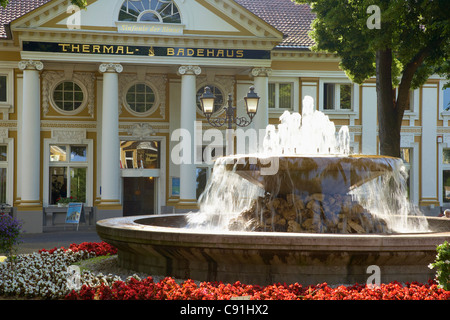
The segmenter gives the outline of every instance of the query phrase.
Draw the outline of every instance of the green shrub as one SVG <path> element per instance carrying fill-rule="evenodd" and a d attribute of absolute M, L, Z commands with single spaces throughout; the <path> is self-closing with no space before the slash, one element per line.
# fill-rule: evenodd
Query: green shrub
<path fill-rule="evenodd" d="M 431 263 L 429 267 L 432 269 L 436 268 L 436 280 L 440 286 L 445 290 L 450 290 L 450 244 L 446 241 L 442 244 L 437 246 L 437 254 L 434 263 Z"/>

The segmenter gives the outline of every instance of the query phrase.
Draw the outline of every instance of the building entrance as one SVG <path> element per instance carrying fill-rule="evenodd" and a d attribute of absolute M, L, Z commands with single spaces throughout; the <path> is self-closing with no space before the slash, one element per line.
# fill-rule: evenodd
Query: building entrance
<path fill-rule="evenodd" d="M 161 169 L 160 152 L 160 141 L 153 140 L 149 141 L 123 140 L 121 143 L 121 150 L 122 184 L 123 216 L 144 215 L 149 215 L 158 213 L 158 183 Z"/>
<path fill-rule="evenodd" d="M 123 177 L 123 216 L 146 215 L 155 214 L 156 200 L 156 182 L 157 178 L 151 177 Z"/>

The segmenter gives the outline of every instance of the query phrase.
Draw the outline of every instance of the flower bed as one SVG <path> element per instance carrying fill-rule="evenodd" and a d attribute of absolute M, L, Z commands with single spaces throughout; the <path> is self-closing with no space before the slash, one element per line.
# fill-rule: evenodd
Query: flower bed
<path fill-rule="evenodd" d="M 365 285 L 342 286 L 332 287 L 326 283 L 304 287 L 300 284 L 275 284 L 266 286 L 250 285 L 240 283 L 228 284 L 217 282 L 203 282 L 199 283 L 192 280 L 181 282 L 169 277 L 155 283 L 152 277 L 141 279 L 137 276 L 129 277 L 124 280 L 114 275 L 95 275 L 88 271 L 83 271 L 80 276 L 81 286 L 79 290 L 70 290 L 67 284 L 67 279 L 70 275 L 68 267 L 84 259 L 99 256 L 116 254 L 117 250 L 108 243 L 93 243 L 72 244 L 68 249 L 62 248 L 56 248 L 49 250 L 44 249 L 29 255 L 17 255 L 13 266 L 7 262 L 0 263 L 0 296 L 16 296 L 28 298 L 57 299 L 84 300 L 228 300 L 233 297 L 249 296 L 251 300 L 450 300 L 450 291 L 446 291 L 432 281 L 426 284 L 416 283 L 401 284 L 396 282 L 382 284 L 378 287 L 371 288 Z"/>
<path fill-rule="evenodd" d="M 96 243 L 90 242 L 84 242 L 80 244 L 71 244 L 68 249 L 63 248 L 59 248 L 65 251 L 70 250 L 74 252 L 78 252 L 83 251 L 87 252 L 91 254 L 95 254 L 96 256 L 113 255 L 117 253 L 117 249 L 109 244 L 105 242 Z M 59 249 L 54 248 L 49 250 L 45 249 L 39 250 L 39 253 L 45 252 L 52 253 Z"/>
<path fill-rule="evenodd" d="M 233 297 L 250 296 L 250 300 L 450 300 L 450 292 L 439 288 L 434 283 L 426 284 L 414 283 L 403 285 L 396 282 L 380 285 L 380 287 L 371 289 L 364 285 L 340 286 L 333 288 L 324 283 L 316 286 L 303 287 L 299 284 L 259 286 L 243 284 L 239 282 L 232 284 L 202 282 L 198 286 L 192 279 L 179 284 L 172 278 L 168 277 L 157 283 L 153 282 L 152 277 L 141 280 L 131 278 L 126 281 L 117 281 L 110 286 L 105 284 L 95 287 L 84 285 L 79 292 L 72 291 L 65 299 L 84 300 L 228 300 Z"/>

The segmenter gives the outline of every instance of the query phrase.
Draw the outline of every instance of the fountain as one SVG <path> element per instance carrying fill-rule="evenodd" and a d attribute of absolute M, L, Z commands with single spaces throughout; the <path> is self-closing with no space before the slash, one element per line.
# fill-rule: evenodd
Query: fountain
<path fill-rule="evenodd" d="M 195 213 L 118 218 L 99 221 L 96 229 L 100 237 L 118 248 L 119 261 L 123 267 L 154 274 L 208 281 L 240 282 L 256 284 L 269 284 L 278 282 L 312 284 L 321 282 L 336 283 L 365 282 L 368 277 L 367 268 L 373 265 L 380 267 L 382 281 L 426 281 L 434 276 L 427 266 L 434 260 L 436 246 L 450 238 L 450 219 L 426 217 L 407 200 L 405 182 L 406 176 L 402 160 L 397 158 L 351 154 L 348 126 L 341 127 L 337 135 L 335 126 L 323 113 L 315 110 L 312 98 L 305 97 L 302 114 L 286 112 L 281 116 L 278 127 L 271 125 L 267 127 L 262 150 L 256 154 L 227 156 L 216 160 L 213 173 L 204 192 L 199 199 L 200 211 Z"/>

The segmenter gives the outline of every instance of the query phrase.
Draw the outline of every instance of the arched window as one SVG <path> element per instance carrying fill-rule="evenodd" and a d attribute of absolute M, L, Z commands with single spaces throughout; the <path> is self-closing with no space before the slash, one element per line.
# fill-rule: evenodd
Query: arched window
<path fill-rule="evenodd" d="M 119 15 L 119 21 L 138 22 L 167 23 L 181 23 L 181 18 L 177 7 L 173 0 L 125 0 L 121 8 Z"/>

